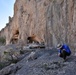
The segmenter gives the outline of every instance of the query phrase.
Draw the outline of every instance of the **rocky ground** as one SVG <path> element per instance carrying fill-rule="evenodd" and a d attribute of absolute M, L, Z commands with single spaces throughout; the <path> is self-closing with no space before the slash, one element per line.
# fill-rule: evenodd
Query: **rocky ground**
<path fill-rule="evenodd" d="M 26 49 L 19 46 L 11 45 L 10 46 L 6 46 L 0 47 L 1 54 L 5 52 L 5 54 L 3 54 L 3 60 L 2 58 L 1 62 L 10 63 L 5 66 L 7 67 L 3 67 L 0 71 L 0 75 L 76 75 L 76 56 L 72 55 L 69 57 L 66 58 L 68 59 L 64 62 L 65 61 L 61 58 L 57 56 L 57 50 L 54 48 L 50 49 L 42 48 L 32 49 L 34 48 L 30 49 Z M 11 49 L 12 54 L 10 58 L 10 55 L 8 53 L 8 51 L 9 53 Z M 7 57 L 8 62 L 4 61 L 5 60 L 6 60 Z M 10 62 L 9 58 L 10 60 L 12 56 L 12 60 Z M 6 56 L 6 58 L 4 58 L 6 54 L 7 55 L 9 56 Z M 17 62 L 14 62 L 15 61 Z"/>

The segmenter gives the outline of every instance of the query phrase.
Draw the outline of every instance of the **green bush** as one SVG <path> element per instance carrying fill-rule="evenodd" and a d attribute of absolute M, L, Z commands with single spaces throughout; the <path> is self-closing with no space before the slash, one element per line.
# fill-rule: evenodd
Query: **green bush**
<path fill-rule="evenodd" d="M 4 37 L 0 37 L 0 43 L 5 44 L 6 40 Z"/>

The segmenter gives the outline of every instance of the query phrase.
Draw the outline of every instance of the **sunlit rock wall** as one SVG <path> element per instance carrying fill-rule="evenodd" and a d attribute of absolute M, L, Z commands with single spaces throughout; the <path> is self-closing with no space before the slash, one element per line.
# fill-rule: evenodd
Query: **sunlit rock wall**
<path fill-rule="evenodd" d="M 57 43 L 65 43 L 69 44 L 71 48 L 75 49 L 76 43 L 76 0 L 16 0 L 14 7 L 14 15 L 10 22 L 9 21 L 9 26 L 7 31 L 8 35 L 6 33 L 6 44 L 9 44 L 10 43 L 12 38 L 18 29 L 19 32 L 18 41 L 21 41 L 26 44 L 27 42 L 27 37 L 32 36 L 33 34 L 42 39 L 42 41 L 44 41 L 46 46 L 48 47 L 55 46 L 56 48 Z"/>

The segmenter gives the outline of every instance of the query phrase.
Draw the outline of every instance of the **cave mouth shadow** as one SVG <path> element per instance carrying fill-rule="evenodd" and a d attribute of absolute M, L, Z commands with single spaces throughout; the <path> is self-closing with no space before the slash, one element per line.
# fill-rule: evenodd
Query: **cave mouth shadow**
<path fill-rule="evenodd" d="M 13 33 L 13 37 L 12 37 L 10 42 L 11 44 L 15 44 L 18 43 L 19 37 L 19 30 L 16 30 L 14 34 Z"/>

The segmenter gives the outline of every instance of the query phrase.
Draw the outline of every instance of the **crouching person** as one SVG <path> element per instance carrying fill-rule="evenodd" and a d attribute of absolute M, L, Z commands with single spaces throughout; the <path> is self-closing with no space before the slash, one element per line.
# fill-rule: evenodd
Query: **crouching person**
<path fill-rule="evenodd" d="M 65 44 L 61 45 L 63 44 L 58 44 L 57 46 L 58 52 L 58 56 L 64 59 L 65 61 L 66 59 L 66 57 L 71 55 L 71 51 L 68 45 Z"/>

